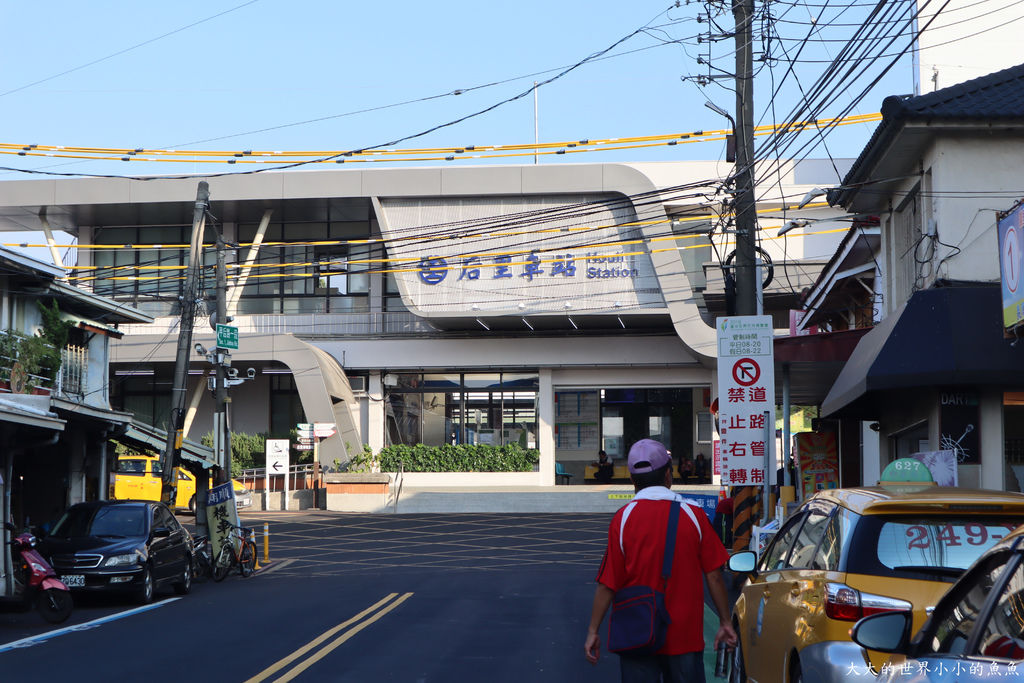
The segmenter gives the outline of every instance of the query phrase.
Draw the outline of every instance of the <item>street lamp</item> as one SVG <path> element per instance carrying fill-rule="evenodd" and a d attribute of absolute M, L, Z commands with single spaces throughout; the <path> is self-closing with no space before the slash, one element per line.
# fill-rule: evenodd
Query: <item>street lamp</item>
<path fill-rule="evenodd" d="M 727 135 L 726 162 L 730 163 L 735 163 L 736 158 L 735 133 L 736 125 L 732 116 L 718 105 L 707 99 L 704 106 L 717 114 L 726 118 L 731 123 L 732 134 Z"/>
<path fill-rule="evenodd" d="M 789 221 L 778 231 L 777 236 L 780 237 L 786 234 L 796 228 L 801 227 L 806 227 L 811 222 L 806 219 L 795 219 Z"/>

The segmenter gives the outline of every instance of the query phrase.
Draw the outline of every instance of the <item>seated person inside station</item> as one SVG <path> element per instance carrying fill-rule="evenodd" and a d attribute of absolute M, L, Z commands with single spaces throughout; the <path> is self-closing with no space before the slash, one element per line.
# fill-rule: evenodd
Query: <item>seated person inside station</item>
<path fill-rule="evenodd" d="M 598 483 L 605 484 L 610 484 L 614 476 L 614 464 L 608 456 L 605 450 L 600 450 L 598 462 L 594 463 L 597 468 L 594 478 Z"/>

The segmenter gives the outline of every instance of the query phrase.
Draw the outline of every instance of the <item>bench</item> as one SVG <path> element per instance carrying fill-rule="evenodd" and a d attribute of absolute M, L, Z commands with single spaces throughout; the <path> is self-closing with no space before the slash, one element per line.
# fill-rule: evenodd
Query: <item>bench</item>
<path fill-rule="evenodd" d="M 629 480 L 630 476 L 626 465 L 614 465 L 613 480 Z M 596 475 L 598 468 L 596 465 L 589 465 L 585 467 L 584 476 L 584 480 L 596 481 Z"/>
<path fill-rule="evenodd" d="M 568 484 L 573 475 L 565 470 L 564 466 L 560 463 L 556 462 L 555 474 L 556 478 L 556 484 Z"/>

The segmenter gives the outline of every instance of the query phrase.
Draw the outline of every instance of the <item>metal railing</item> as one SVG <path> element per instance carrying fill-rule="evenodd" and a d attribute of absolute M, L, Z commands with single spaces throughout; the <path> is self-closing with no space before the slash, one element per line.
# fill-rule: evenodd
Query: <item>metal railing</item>
<path fill-rule="evenodd" d="M 88 374 L 88 347 L 69 345 L 61 350 L 62 365 L 57 377 L 56 391 L 58 395 L 71 395 L 80 397 L 86 393 Z"/>
<path fill-rule="evenodd" d="M 415 334 L 419 335 L 435 333 L 437 329 L 426 320 L 408 312 L 365 312 L 356 313 L 261 314 L 257 315 L 237 315 L 232 324 L 238 328 L 240 334 L 274 334 L 289 333 L 299 336 L 338 336 L 342 335 L 369 336 Z M 135 324 L 123 325 L 118 328 L 127 335 L 150 334 L 165 334 L 176 329 L 179 322 L 178 318 L 162 317 L 149 324 Z"/>
<path fill-rule="evenodd" d="M 299 465 L 292 465 L 288 467 L 289 483 L 288 488 L 291 490 L 312 488 L 319 485 L 315 480 L 315 469 L 313 464 L 301 464 Z M 243 470 L 240 476 L 235 478 L 243 483 L 250 490 L 262 490 L 266 477 L 266 468 L 253 468 Z M 271 490 L 284 490 L 284 472 L 270 473 L 271 485 Z"/>

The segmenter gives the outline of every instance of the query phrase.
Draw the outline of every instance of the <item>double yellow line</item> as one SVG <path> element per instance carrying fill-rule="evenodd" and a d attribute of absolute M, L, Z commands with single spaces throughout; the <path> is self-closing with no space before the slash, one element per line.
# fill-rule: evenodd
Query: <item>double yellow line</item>
<path fill-rule="evenodd" d="M 327 631 L 307 644 L 246 681 L 246 683 L 258 683 L 266 680 L 289 665 L 297 659 L 318 648 L 321 648 L 301 663 L 284 672 L 281 676 L 275 679 L 275 683 L 281 683 L 292 680 L 301 673 L 362 630 L 396 608 L 412 596 L 412 592 L 401 594 L 391 593 L 373 605 L 340 624 Z M 331 638 L 335 638 L 325 645 L 322 645 Z"/>

